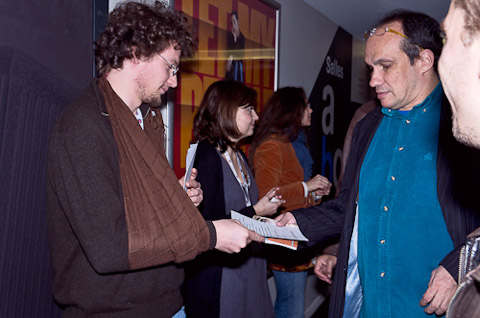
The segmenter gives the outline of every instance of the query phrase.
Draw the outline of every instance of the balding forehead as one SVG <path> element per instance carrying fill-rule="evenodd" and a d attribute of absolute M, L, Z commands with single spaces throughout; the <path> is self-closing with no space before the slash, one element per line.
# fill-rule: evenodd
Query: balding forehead
<path fill-rule="evenodd" d="M 371 66 L 380 64 L 385 63 L 390 63 L 401 57 L 399 55 L 403 55 L 408 58 L 401 48 L 401 41 L 403 41 L 402 37 L 395 34 L 387 32 L 387 33 L 381 36 L 373 36 L 368 39 L 365 48 L 365 63 Z"/>

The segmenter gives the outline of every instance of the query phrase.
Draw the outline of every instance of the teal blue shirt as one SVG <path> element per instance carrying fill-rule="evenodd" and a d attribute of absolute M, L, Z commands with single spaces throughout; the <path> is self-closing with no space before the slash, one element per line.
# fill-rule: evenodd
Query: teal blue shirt
<path fill-rule="evenodd" d="M 447 229 L 437 195 L 437 183 L 436 164 L 440 115 L 443 90 L 440 83 L 422 103 L 407 112 L 382 108 L 384 116 L 372 140 L 361 168 L 358 207 L 358 263 L 360 280 L 363 291 L 363 302 L 360 316 L 385 318 L 392 317 L 432 317 L 425 314 L 419 302 L 427 288 L 432 272 L 443 258 L 453 249 L 453 243 Z"/>

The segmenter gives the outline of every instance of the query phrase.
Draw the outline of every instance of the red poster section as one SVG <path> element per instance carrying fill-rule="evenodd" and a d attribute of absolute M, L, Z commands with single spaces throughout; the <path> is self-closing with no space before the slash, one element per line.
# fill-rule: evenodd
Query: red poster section
<path fill-rule="evenodd" d="M 275 60 L 276 10 L 257 0 L 175 0 L 175 8 L 185 13 L 194 27 L 198 41 L 198 51 L 192 60 L 182 60 L 178 86 L 175 93 L 174 138 L 174 170 L 178 177 L 184 175 L 186 152 L 192 137 L 192 123 L 205 91 L 211 83 L 225 78 L 227 61 L 232 54 L 242 61 L 241 71 L 243 75 L 236 79 L 241 81 L 258 92 L 258 112 L 274 90 Z M 246 40 L 242 48 L 236 48 L 234 52 L 227 43 L 232 34 L 232 12 L 236 12 L 238 16 L 238 25 L 241 33 Z"/>

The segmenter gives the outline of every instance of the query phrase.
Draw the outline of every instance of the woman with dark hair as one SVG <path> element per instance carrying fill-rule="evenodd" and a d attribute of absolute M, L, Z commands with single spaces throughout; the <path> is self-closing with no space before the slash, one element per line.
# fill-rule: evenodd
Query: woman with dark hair
<path fill-rule="evenodd" d="M 271 185 L 279 186 L 278 192 L 286 202 L 282 204 L 281 211 L 288 211 L 319 204 L 321 196 L 329 194 L 331 185 L 327 178 L 317 174 L 311 179 L 313 161 L 306 144 L 305 128 L 311 125 L 311 115 L 312 111 L 302 88 L 286 87 L 276 91 L 267 102 L 263 111 L 250 151 L 250 160 L 258 186 L 260 195 L 266 193 Z M 308 268 L 312 266 L 311 260 L 314 254 L 310 249 L 299 251 L 292 251 L 273 246 L 269 250 L 269 266 L 273 272 L 277 288 L 277 296 L 275 304 L 275 317 L 286 317 L 291 318 L 304 317 L 304 292 Z"/>
<path fill-rule="evenodd" d="M 253 134 L 255 122 L 258 118 L 254 108 L 256 104 L 257 95 L 256 91 L 237 81 L 220 81 L 212 84 L 207 90 L 201 103 L 200 108 L 194 119 L 193 132 L 194 140 L 199 141 L 194 165 L 198 172 L 197 180 L 202 186 L 204 198 L 199 208 L 206 220 L 214 220 L 230 218 L 230 211 L 234 210 L 250 217 L 257 215 L 273 215 L 284 201 L 270 202 L 275 196 L 276 188 L 270 189 L 259 201 L 257 188 L 245 156 L 238 146 L 243 139 Z M 200 256 L 188 266 L 185 287 L 185 304 L 188 317 L 273 317 L 273 308 L 267 284 L 266 260 L 258 255 L 261 245 L 252 243 L 236 255 L 228 255 L 218 252 L 208 252 Z"/>

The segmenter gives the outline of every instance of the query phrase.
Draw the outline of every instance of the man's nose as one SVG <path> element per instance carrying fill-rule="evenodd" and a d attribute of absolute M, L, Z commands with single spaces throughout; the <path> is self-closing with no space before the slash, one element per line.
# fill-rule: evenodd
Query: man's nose
<path fill-rule="evenodd" d="M 369 81 L 369 86 L 374 88 L 375 87 L 379 86 L 383 84 L 383 78 L 379 72 L 375 70 L 372 70 L 371 74 L 370 83 Z"/>
<path fill-rule="evenodd" d="M 169 79 L 168 79 L 167 83 L 170 88 L 176 88 L 178 83 L 177 82 L 177 74 L 173 75 L 170 75 Z"/>

